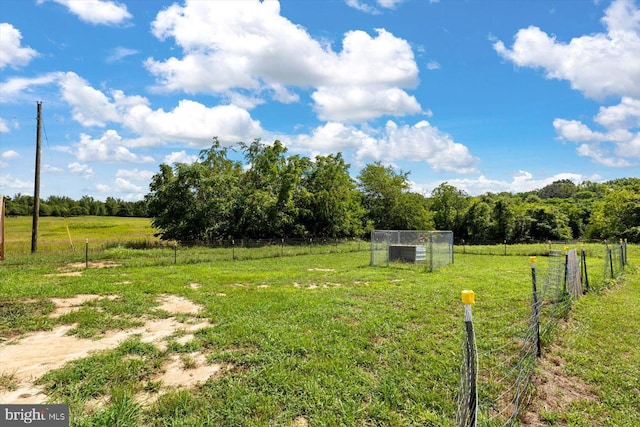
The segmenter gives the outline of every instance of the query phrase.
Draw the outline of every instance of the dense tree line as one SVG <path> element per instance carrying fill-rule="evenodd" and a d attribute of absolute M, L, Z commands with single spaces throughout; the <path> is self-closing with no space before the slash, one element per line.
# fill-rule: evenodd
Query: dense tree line
<path fill-rule="evenodd" d="M 154 176 L 146 200 L 149 214 L 162 239 L 204 242 L 225 238 L 334 237 L 366 236 L 373 229 L 425 229 L 452 230 L 457 241 L 470 243 L 525 242 L 578 239 L 626 238 L 632 242 L 640 242 L 640 178 L 619 179 L 603 183 L 585 182 L 578 185 L 569 180 L 559 180 L 539 190 L 516 194 L 506 193 L 472 196 L 444 182 L 428 195 L 410 192 L 409 172 L 397 171 L 378 162 L 365 166 L 354 180 L 348 173 L 349 167 L 340 154 L 316 157 L 313 161 L 306 157 L 286 155 L 287 150 L 278 140 L 268 146 L 258 140 L 239 146 L 246 163 L 229 159 L 227 150 L 215 138 L 212 148 L 201 151 L 199 161 L 193 164 L 161 165 L 159 173 Z"/>
<path fill-rule="evenodd" d="M 79 200 L 74 200 L 68 197 L 51 196 L 47 198 L 40 200 L 39 213 L 40 216 L 51 216 L 66 217 L 91 215 L 100 216 L 144 217 L 148 216 L 146 201 L 129 202 L 109 197 L 103 202 L 88 196 L 84 196 Z M 18 193 L 13 197 L 5 198 L 6 215 L 11 216 L 24 216 L 33 214 L 34 197 Z"/>
<path fill-rule="evenodd" d="M 40 203 L 40 214 L 57 216 L 100 215 L 150 217 L 161 239 L 203 243 L 226 238 L 366 237 L 372 229 L 452 230 L 458 243 L 509 243 L 578 239 L 611 239 L 626 238 L 630 242 L 640 242 L 640 178 L 623 178 L 602 183 L 584 182 L 577 185 L 569 180 L 559 180 L 538 190 L 514 194 L 506 192 L 471 196 L 445 182 L 426 195 L 410 191 L 409 173 L 376 163 L 366 165 L 355 179 L 349 175 L 349 166 L 340 153 L 310 158 L 287 154 L 287 149 L 278 140 L 269 145 L 258 140 L 235 147 L 244 155 L 244 162 L 229 158 L 229 148 L 223 148 L 215 137 L 211 148 L 202 151 L 194 164 L 177 163 L 173 165 L 162 164 L 150 184 L 150 191 L 143 201 L 127 202 L 109 197 L 103 202 L 84 195 L 78 202 L 66 197 L 52 196 Z M 34 198 L 18 194 L 6 202 L 7 215 L 32 215 Z"/>

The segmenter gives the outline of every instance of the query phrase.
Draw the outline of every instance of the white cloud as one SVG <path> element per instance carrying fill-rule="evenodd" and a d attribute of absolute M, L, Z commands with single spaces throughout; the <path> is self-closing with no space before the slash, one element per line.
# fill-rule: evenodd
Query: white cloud
<path fill-rule="evenodd" d="M 128 180 L 137 181 L 147 181 L 151 179 L 155 173 L 155 172 L 147 170 L 129 169 L 119 169 L 116 173 L 116 178 L 120 178 Z"/>
<path fill-rule="evenodd" d="M 380 8 L 387 9 L 393 9 L 399 4 L 406 0 L 346 0 L 346 3 L 348 6 L 363 12 L 373 14 L 380 14 Z M 429 1 L 434 2 L 434 0 Z"/>
<path fill-rule="evenodd" d="M 553 125 L 560 140 L 577 143 L 577 153 L 581 156 L 587 157 L 597 163 L 610 167 L 629 167 L 637 165 L 640 160 L 640 100 L 628 97 L 624 97 L 618 105 L 607 107 L 600 107 L 599 113 L 594 117 L 594 121 L 605 128 L 604 132 L 592 130 L 588 125 L 576 120 L 554 119 Z"/>
<path fill-rule="evenodd" d="M 352 119 L 398 113 L 395 108 L 399 102 L 380 102 L 379 97 L 384 94 L 402 98 L 404 102 L 400 114 L 410 114 L 420 110 L 416 100 L 401 89 L 414 88 L 418 82 L 418 68 L 409 43 L 382 29 L 377 29 L 374 37 L 363 31 L 349 31 L 344 35 L 341 51 L 336 52 L 326 43 L 313 39 L 305 29 L 280 16 L 280 5 L 278 1 L 269 0 L 261 2 L 190 2 L 183 6 L 175 4 L 159 13 L 153 24 L 153 34 L 160 39 L 173 38 L 184 53 L 182 58 L 173 57 L 160 61 L 149 57 L 145 63 L 150 72 L 156 76 L 159 88 L 170 91 L 183 91 L 187 93 L 225 93 L 240 89 L 259 94 L 271 93 L 274 99 L 284 102 L 295 102 L 298 98 L 291 88 L 319 88 L 313 99 L 330 103 L 319 105 L 318 111 L 328 116 L 332 109 L 331 100 L 327 100 L 327 93 L 335 93 L 346 88 L 351 91 L 372 92 L 365 97 L 378 99 L 374 109 L 353 115 Z M 340 106 L 342 116 L 348 111 L 354 112 L 362 107 L 362 102 L 352 107 Z M 406 107 L 411 100 L 411 108 Z"/>
<path fill-rule="evenodd" d="M 135 95 L 129 96 L 120 90 L 111 90 L 108 95 L 92 86 L 85 80 L 73 72 L 52 73 L 32 79 L 13 79 L 0 85 L 1 100 L 23 97 L 33 86 L 57 83 L 60 89 L 62 99 L 71 107 L 74 120 L 86 127 L 105 127 L 109 124 L 120 124 L 140 136 L 135 138 L 121 139 L 118 144 L 124 147 L 147 147 L 161 145 L 168 141 L 183 142 L 201 148 L 210 146 L 213 137 L 218 136 L 221 142 L 229 144 L 261 137 L 264 132 L 259 121 L 253 119 L 248 111 L 235 105 L 224 105 L 209 107 L 191 100 L 181 100 L 173 110 L 151 109 L 147 98 Z M 285 92 L 281 92 L 281 96 L 286 96 Z"/>
<path fill-rule="evenodd" d="M 26 65 L 35 57 L 38 55 L 37 51 L 29 47 L 25 47 L 21 46 L 21 42 L 22 36 L 19 30 L 8 23 L 0 23 L 0 70 L 8 66 L 15 68 Z"/>
<path fill-rule="evenodd" d="M 133 17 L 128 11 L 126 5 L 117 2 L 105 0 L 51 0 L 68 8 L 70 12 L 79 17 L 82 21 L 96 25 L 98 24 L 107 25 L 117 25 Z M 38 0 L 39 4 L 47 0 Z"/>
<path fill-rule="evenodd" d="M 94 176 L 94 172 L 92 168 L 85 164 L 82 164 L 77 162 L 73 162 L 73 163 L 68 164 L 67 169 L 72 173 L 82 175 L 86 177 Z"/>
<path fill-rule="evenodd" d="M 470 173 L 475 172 L 478 159 L 472 156 L 467 147 L 454 141 L 450 135 L 430 125 L 428 121 L 424 120 L 412 126 L 399 126 L 392 121 L 388 121 L 385 128 L 385 137 L 370 145 L 365 145 L 359 148 L 357 154 L 361 158 L 370 158 L 389 161 L 404 159 L 415 161 L 423 161 L 430 165 L 434 170 L 440 172 L 444 171 L 460 173 Z"/>
<path fill-rule="evenodd" d="M 113 188 L 111 185 L 101 184 L 96 184 L 95 186 L 96 190 L 102 193 L 111 193 L 113 192 Z"/>
<path fill-rule="evenodd" d="M 62 73 L 52 72 L 33 78 L 11 78 L 4 82 L 0 83 L 0 103 L 21 102 L 27 94 L 31 93 L 34 87 L 48 85 L 58 81 Z"/>
<path fill-rule="evenodd" d="M 64 169 L 63 169 L 59 167 L 48 164 L 45 164 L 42 169 L 42 172 L 45 173 L 59 173 L 64 172 Z"/>
<path fill-rule="evenodd" d="M 8 151 L 4 151 L 0 154 L 0 158 L 9 160 L 11 159 L 15 159 L 20 157 L 19 153 L 14 150 L 6 150 Z"/>
<path fill-rule="evenodd" d="M 73 147 L 63 147 L 60 149 L 76 157 L 79 161 L 86 162 L 116 162 L 133 163 L 154 162 L 153 158 L 149 156 L 139 156 L 131 152 L 124 146 L 122 137 L 114 130 L 108 130 L 98 139 L 92 139 L 89 135 L 82 133 L 80 136 L 80 141 L 74 144 Z"/>
<path fill-rule="evenodd" d="M 412 126 L 406 125 L 401 126 L 392 121 L 388 121 L 384 129 L 378 130 L 369 129 L 365 130 L 339 123 L 331 122 L 317 128 L 309 135 L 300 135 L 289 142 L 293 151 L 303 149 L 318 154 L 347 150 L 356 150 L 356 159 L 361 162 L 374 161 L 382 161 L 386 163 L 402 160 L 427 163 L 435 171 L 443 171 L 459 173 L 475 173 L 478 159 L 471 155 L 467 147 L 454 141 L 450 135 L 432 126 L 426 121 L 421 121 Z"/>
<path fill-rule="evenodd" d="M 471 195 L 480 195 L 489 192 L 495 193 L 506 192 L 517 193 L 530 191 L 542 188 L 556 181 L 566 179 L 570 180 L 577 184 L 584 181 L 597 179 L 599 177 L 586 177 L 582 175 L 573 173 L 559 173 L 549 177 L 537 179 L 529 172 L 520 169 L 513 177 L 511 181 L 507 181 L 490 179 L 483 175 L 473 178 L 448 179 L 443 181 L 435 182 L 428 184 L 422 184 L 412 183 L 412 189 L 421 193 L 429 195 L 433 189 L 445 181 L 449 184 Z"/>
<path fill-rule="evenodd" d="M 376 7 L 366 3 L 360 0 L 346 0 L 346 3 L 348 6 L 363 12 L 373 14 L 378 14 L 380 13 L 378 9 Z"/>
<path fill-rule="evenodd" d="M 0 133 L 5 133 L 9 132 L 9 128 L 5 120 L 0 117 Z"/>
<path fill-rule="evenodd" d="M 623 97 L 619 105 L 608 107 L 600 107 L 600 111 L 594 120 L 601 125 L 610 128 L 625 128 L 640 127 L 640 99 L 636 99 L 629 97 Z"/>
<path fill-rule="evenodd" d="M 429 61 L 427 64 L 427 69 L 430 70 L 437 70 L 441 68 L 441 66 L 439 62 L 435 61 Z"/>
<path fill-rule="evenodd" d="M 560 42 L 537 27 L 522 29 L 516 34 L 513 46 L 510 50 L 500 41 L 494 42 L 494 49 L 503 57 L 519 66 L 545 69 L 547 78 L 561 79 L 569 81 L 573 89 L 581 91 L 585 96 L 596 99 L 614 96 L 621 98 L 619 105 L 601 107 L 593 121 L 605 129 L 596 130 L 579 120 L 555 119 L 553 125 L 560 140 L 576 143 L 578 155 L 589 158 L 593 161 L 608 167 L 631 167 L 637 165 L 640 155 L 640 11 L 633 0 L 614 0 L 606 10 L 602 21 L 607 33 L 598 33 L 574 38 L 568 43 Z"/>
<path fill-rule="evenodd" d="M 373 90 L 360 87 L 349 87 L 345 88 L 333 87 L 326 88 L 322 87 L 311 95 L 316 104 L 316 109 L 321 120 L 338 121 L 364 121 L 388 114 L 397 116 L 420 113 L 421 108 L 416 98 L 397 88 L 390 88 L 379 90 Z"/>
<path fill-rule="evenodd" d="M 2 183 L 0 186 L 0 190 L 6 194 L 7 194 L 7 190 L 14 191 L 22 191 L 27 190 L 35 188 L 34 187 L 33 183 L 24 181 L 9 174 L 4 175 L 0 176 L 0 182 Z"/>
<path fill-rule="evenodd" d="M 129 56 L 135 55 L 139 52 L 137 50 L 119 46 L 119 47 L 114 48 L 110 55 L 104 60 L 108 63 L 118 62 Z"/>
<path fill-rule="evenodd" d="M 211 107 L 189 100 L 181 100 L 176 108 L 171 111 L 167 112 L 162 109 L 152 110 L 146 105 L 138 105 L 130 109 L 124 119 L 124 123 L 132 130 L 140 134 L 164 140 L 184 142 L 197 147 L 210 147 L 213 136 L 218 136 L 221 142 L 230 144 L 253 139 L 262 136 L 263 132 L 259 122 L 252 119 L 247 111 L 233 105 L 226 105 Z"/>
<path fill-rule="evenodd" d="M 114 182 L 115 186 L 115 191 L 120 192 L 140 192 L 144 190 L 144 188 L 140 186 L 136 185 L 132 183 L 128 180 L 123 178 L 116 178 Z"/>
<path fill-rule="evenodd" d="M 132 183 L 126 179 L 122 178 L 117 178 L 110 184 L 96 184 L 95 186 L 96 190 L 102 193 L 109 194 L 128 193 L 123 199 L 130 201 L 135 201 L 140 200 L 144 198 L 144 194 L 142 193 L 145 189 L 144 187 L 136 185 Z"/>
<path fill-rule="evenodd" d="M 602 20 L 607 32 L 587 35 L 572 39 L 569 43 L 560 42 L 537 27 L 532 26 L 518 31 L 511 49 L 507 48 L 502 41 L 495 42 L 493 46 L 499 55 L 519 66 L 545 69 L 546 78 L 568 80 L 573 88 L 582 92 L 585 96 L 596 99 L 602 99 L 608 96 L 625 96 L 640 97 L 640 35 L 640 12 L 632 0 L 615 0 L 606 11 Z"/>
<path fill-rule="evenodd" d="M 59 84 L 62 92 L 63 99 L 72 106 L 73 114 L 73 118 L 84 126 L 97 126 L 102 127 L 106 126 L 107 122 L 116 122 L 120 121 L 120 116 L 115 106 L 104 93 L 91 87 L 86 81 L 73 72 L 69 72 L 62 75 L 59 80 Z"/>
<path fill-rule="evenodd" d="M 184 150 L 177 152 L 173 152 L 168 155 L 164 157 L 163 163 L 170 165 L 172 165 L 175 163 L 183 163 L 190 164 L 194 163 L 198 160 L 198 156 L 194 155 L 188 155 Z"/>

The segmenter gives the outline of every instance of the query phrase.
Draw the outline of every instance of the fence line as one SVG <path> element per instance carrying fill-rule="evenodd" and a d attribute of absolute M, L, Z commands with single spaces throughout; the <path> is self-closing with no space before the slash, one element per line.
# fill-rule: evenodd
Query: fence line
<path fill-rule="evenodd" d="M 340 239 L 318 238 L 296 239 L 283 238 L 279 239 L 224 239 L 205 244 L 198 242 L 153 241 L 145 240 L 116 241 L 95 243 L 87 239 L 83 250 L 60 250 L 45 253 L 43 249 L 35 256 L 27 253 L 9 255 L 3 264 L 8 266 L 13 264 L 18 265 L 40 261 L 45 255 L 51 259 L 51 255 L 55 255 L 55 262 L 82 263 L 88 267 L 92 262 L 109 260 L 119 263 L 125 262 L 137 266 L 158 266 L 174 264 L 190 264 L 203 262 L 236 261 L 305 255 L 316 255 L 334 253 L 349 253 L 369 251 L 369 242 L 358 239 Z"/>
<path fill-rule="evenodd" d="M 544 344 L 549 342 L 559 319 L 566 316 L 575 300 L 591 289 L 586 272 L 587 258 L 583 247 L 579 252 L 565 248 L 564 252 L 550 249 L 547 270 L 536 268 L 536 257 L 530 257 L 531 267 L 531 299 L 528 310 L 525 315 L 526 304 L 510 310 L 508 314 L 522 312 L 521 320 L 515 321 L 508 317 L 509 324 L 495 331 L 492 335 L 474 327 L 471 315 L 471 305 L 474 299 L 472 291 L 462 291 L 465 305 L 465 333 L 461 362 L 461 373 L 456 420 L 457 427 L 486 426 L 515 426 L 522 411 L 532 396 L 534 371 L 538 358 L 542 356 Z M 626 264 L 626 240 L 617 244 L 605 243 L 603 285 L 607 286 L 609 282 L 618 278 Z M 499 320 L 502 316 L 492 316 L 489 321 Z M 471 302 L 464 297 L 470 292 L 472 296 Z M 484 350 L 475 352 L 476 344 Z M 474 352 L 469 345 L 472 339 Z M 486 319 L 479 319 L 481 325 Z M 473 332 L 472 338 L 469 331 Z"/>

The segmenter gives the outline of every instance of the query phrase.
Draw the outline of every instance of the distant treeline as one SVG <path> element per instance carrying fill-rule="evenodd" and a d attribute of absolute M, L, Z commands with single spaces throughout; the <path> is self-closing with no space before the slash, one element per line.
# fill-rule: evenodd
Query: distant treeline
<path fill-rule="evenodd" d="M 397 171 L 378 162 L 366 165 L 355 179 L 350 176 L 348 166 L 340 153 L 310 159 L 299 155 L 286 156 L 287 149 L 278 140 L 269 146 L 257 140 L 234 148 L 244 153 L 245 163 L 227 158 L 227 151 L 215 138 L 212 147 L 200 153 L 199 160 L 192 164 L 160 164 L 160 170 L 152 179 L 149 192 L 143 201 L 128 202 L 110 197 L 103 202 L 84 195 L 78 202 L 66 197 L 50 197 L 40 203 L 40 214 L 55 216 L 97 215 L 149 217 L 162 239 L 206 243 L 222 239 L 315 238 L 367 237 L 372 229 L 415 230 L 453 230 L 456 243 L 523 243 L 553 240 L 626 238 L 630 242 L 640 242 L 640 178 L 623 178 L 600 183 L 586 181 L 577 185 L 569 180 L 559 180 L 537 190 L 515 194 L 507 192 L 471 196 L 447 183 L 442 184 L 426 195 L 410 191 L 409 172 Z M 32 215 L 33 197 L 18 194 L 6 202 L 7 215 Z"/>
<path fill-rule="evenodd" d="M 146 201 L 129 202 L 111 197 L 109 197 L 103 202 L 88 196 L 84 196 L 79 200 L 74 200 L 68 197 L 52 196 L 40 200 L 39 215 L 44 216 L 71 217 L 74 216 L 109 216 L 132 217 L 148 217 L 147 205 Z M 34 198 L 31 196 L 18 194 L 13 197 L 5 199 L 6 216 L 24 216 L 33 214 Z"/>

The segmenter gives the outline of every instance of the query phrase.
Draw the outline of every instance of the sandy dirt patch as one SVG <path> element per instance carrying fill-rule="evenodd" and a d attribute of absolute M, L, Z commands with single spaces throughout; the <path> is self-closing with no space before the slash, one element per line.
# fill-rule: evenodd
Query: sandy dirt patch
<path fill-rule="evenodd" d="M 206 360 L 206 356 L 200 352 L 195 352 L 188 354 L 173 354 L 165 361 L 162 367 L 162 371 L 153 378 L 153 381 L 160 381 L 162 385 L 158 392 L 141 392 L 136 395 L 135 400 L 144 405 L 152 405 L 163 394 L 170 390 L 195 387 L 205 382 L 211 378 L 217 378 L 227 371 L 233 369 L 233 365 L 229 364 L 208 364 Z"/>
<path fill-rule="evenodd" d="M 342 286 L 340 283 L 324 282 L 326 283 L 322 284 L 311 283 L 307 285 L 299 284 L 301 283 L 294 282 L 293 286 L 296 288 L 309 290 L 318 289 L 323 289 L 336 288 Z"/>
<path fill-rule="evenodd" d="M 45 274 L 44 277 L 78 277 L 82 276 L 83 271 L 73 271 L 73 272 L 53 273 L 49 274 Z"/>
<path fill-rule="evenodd" d="M 201 311 L 202 307 L 183 297 L 178 296 L 174 295 L 162 295 L 159 300 L 160 305 L 157 307 L 160 309 L 168 312 L 174 314 L 197 314 Z"/>
<path fill-rule="evenodd" d="M 70 263 L 63 267 L 59 268 L 59 273 L 44 274 L 44 277 L 75 277 L 82 276 L 84 269 L 89 268 L 108 268 L 119 267 L 120 264 L 110 261 L 106 261 L 102 262 L 88 262 L 90 263 L 82 262 Z"/>
<path fill-rule="evenodd" d="M 56 309 L 48 316 L 52 317 L 59 317 L 68 313 L 79 310 L 83 304 L 89 301 L 104 298 L 99 295 L 85 294 L 80 294 L 73 297 L 67 298 L 50 298 L 51 301 L 56 305 Z M 104 297 L 111 300 L 118 298 L 118 297 L 114 295 Z"/>
<path fill-rule="evenodd" d="M 296 418 L 289 424 L 289 427 L 308 427 L 309 423 L 307 419 L 303 416 L 300 416 Z"/>
<path fill-rule="evenodd" d="M 338 270 L 331 268 L 309 268 L 308 271 L 313 271 L 330 272 L 335 272 Z"/>
<path fill-rule="evenodd" d="M 208 364 L 205 355 L 199 352 L 195 352 L 187 355 L 172 354 L 164 364 L 162 370 L 164 371 L 153 380 L 161 380 L 164 388 L 190 388 L 205 382 L 213 376 L 217 376 L 221 374 L 226 370 L 231 369 L 232 365 L 214 364 Z M 186 365 L 183 357 L 189 361 L 189 365 Z"/>
<path fill-rule="evenodd" d="M 100 339 L 85 339 L 67 335 L 77 325 L 67 325 L 59 326 L 50 331 L 41 331 L 25 335 L 0 344 L 0 374 L 12 377 L 12 381 L 16 386 L 14 390 L 0 390 L 0 402 L 7 404 L 14 403 L 43 403 L 47 397 L 33 384 L 36 379 L 51 370 L 59 369 L 67 362 L 89 356 L 93 352 L 112 349 L 127 339 L 139 335 L 142 342 L 152 343 L 162 350 L 167 349 L 167 340 L 177 333 L 192 333 L 200 329 L 211 326 L 210 322 L 193 318 L 181 321 L 173 317 L 164 319 L 148 319 L 142 326 L 125 330 L 111 332 L 101 336 Z M 161 308 L 172 314 L 195 314 L 200 313 L 201 307 L 182 297 L 166 295 L 161 298 Z M 60 310 L 71 310 L 86 302 L 100 297 L 96 295 L 78 295 L 72 298 L 54 299 Z"/>
<path fill-rule="evenodd" d="M 121 264 L 116 263 L 112 261 L 97 261 L 95 262 L 91 261 L 88 263 L 88 268 L 112 268 L 121 266 Z M 87 268 L 87 263 L 85 262 L 78 262 L 74 263 L 67 264 L 65 267 L 61 268 L 65 270 L 74 269 L 82 269 Z"/>
<path fill-rule="evenodd" d="M 540 427 L 549 425 L 540 417 L 540 412 L 544 410 L 553 413 L 560 413 L 566 410 L 572 403 L 585 400 L 592 402 L 597 401 L 598 397 L 584 381 L 565 372 L 562 367 L 566 363 L 558 356 L 550 352 L 548 356 L 538 359 L 538 366 L 537 371 L 533 378 L 535 389 L 535 394 L 530 405 L 523 413 L 521 417 L 522 425 L 527 426 Z"/>

